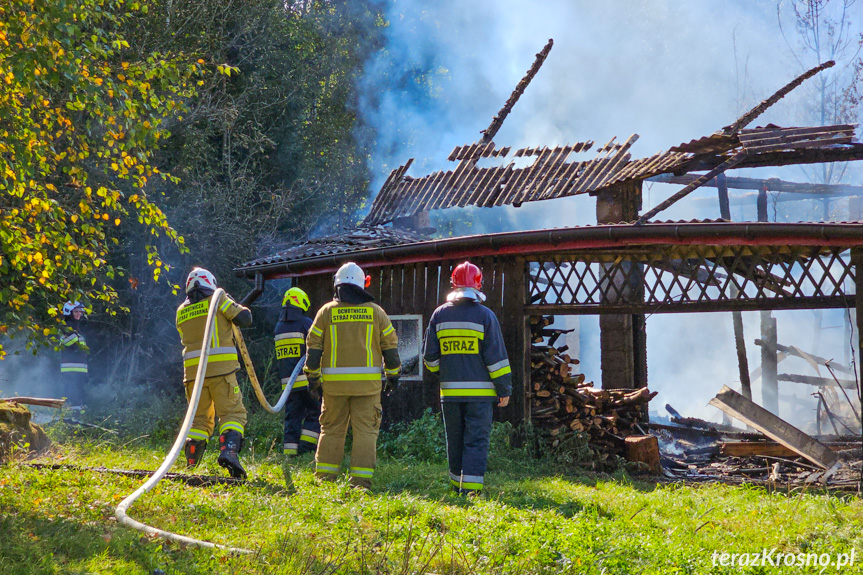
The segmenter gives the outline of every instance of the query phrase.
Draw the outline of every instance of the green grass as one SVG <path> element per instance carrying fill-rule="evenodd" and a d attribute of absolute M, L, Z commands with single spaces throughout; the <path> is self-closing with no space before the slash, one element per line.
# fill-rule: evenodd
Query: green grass
<path fill-rule="evenodd" d="M 283 457 L 269 448 L 271 440 L 261 440 L 243 455 L 252 480 L 244 486 L 197 488 L 165 480 L 133 506 L 129 515 L 145 523 L 188 536 L 254 551 L 248 556 L 165 543 L 118 525 L 112 516 L 117 503 L 141 484 L 142 480 L 104 473 L 33 469 L 19 458 L 0 470 L 0 573 L 151 573 L 158 568 L 169 574 L 240 573 L 454 573 L 818 573 L 819 568 L 713 566 L 712 552 L 746 553 L 775 548 L 782 553 L 836 553 L 857 550 L 857 562 L 840 573 L 863 573 L 863 503 L 857 498 L 802 492 L 769 491 L 755 487 L 659 485 L 635 480 L 620 471 L 612 475 L 583 473 L 548 456 L 536 460 L 521 450 L 495 444 L 484 496 L 469 500 L 449 493 L 445 463 L 421 438 L 432 436 L 434 422 L 426 418 L 415 425 L 427 432 L 414 433 L 419 452 L 412 453 L 401 439 L 411 428 L 381 439 L 382 452 L 371 492 L 356 491 L 343 482 L 317 483 L 309 455 L 283 468 Z M 56 446 L 39 462 L 127 469 L 156 469 L 168 448 L 168 442 L 146 443 L 150 439 L 126 440 L 55 432 Z M 197 473 L 223 476 L 212 445 Z M 292 489 L 285 488 L 285 468 L 291 473 Z"/>

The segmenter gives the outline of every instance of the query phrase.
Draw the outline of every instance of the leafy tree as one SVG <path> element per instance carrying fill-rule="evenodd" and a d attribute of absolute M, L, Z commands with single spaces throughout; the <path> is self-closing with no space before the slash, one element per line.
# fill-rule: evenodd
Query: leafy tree
<path fill-rule="evenodd" d="M 188 110 L 170 124 L 171 132 L 152 159 L 154 165 L 179 177 L 179 181 L 166 180 L 150 181 L 150 194 L 185 240 L 189 250 L 178 257 L 165 258 L 172 264 L 164 275 L 172 284 L 182 284 L 192 265 L 201 265 L 212 271 L 229 293 L 238 298 L 252 288 L 248 282 L 234 278 L 232 270 L 239 263 L 274 252 L 317 229 L 352 225 L 355 210 L 368 194 L 368 153 L 357 140 L 357 79 L 368 56 L 380 44 L 379 31 L 383 24 L 377 12 L 359 0 L 288 2 L 281 0 L 244 0 L 241 10 L 233 0 L 153 0 L 144 22 L 125 31 L 128 42 L 143 52 L 161 51 L 200 54 L 209 67 L 223 71 L 203 77 L 195 97 L 187 101 Z M 111 246 L 110 260 L 126 268 L 129 277 L 112 282 L 120 301 L 131 312 L 118 317 L 90 316 L 92 331 L 91 379 L 141 383 L 176 390 L 181 364 L 173 313 L 183 296 L 170 298 L 165 287 L 150 280 L 144 244 L 149 235 L 146 228 L 123 226 L 119 243 Z M 254 326 L 246 335 L 256 364 L 264 367 L 266 354 L 272 352 L 272 325 L 259 300 L 256 304 Z M 170 245 L 164 237 L 157 239 L 163 254 Z"/>
<path fill-rule="evenodd" d="M 204 60 L 189 61 L 167 51 L 142 51 L 127 40 L 127 32 L 146 22 L 147 5 L 125 0 L 5 0 L 0 6 L 0 278 L 0 332 L 25 340 L 27 347 L 53 340 L 58 334 L 62 304 L 67 300 L 78 300 L 114 315 L 120 308 L 112 281 L 123 272 L 109 257 L 109 246 L 117 243 L 120 232 L 137 221 L 146 232 L 145 249 L 147 262 L 156 281 L 165 265 L 153 241 L 160 237 L 182 250 L 185 244 L 147 194 L 155 180 L 177 181 L 153 165 L 153 153 L 170 134 L 167 127 L 174 117 L 179 120 L 202 77 Z M 0 342 L 0 359 L 6 354 Z"/>
<path fill-rule="evenodd" d="M 852 7 L 857 0 L 790 0 L 777 2 L 777 17 L 789 50 L 801 71 L 808 69 L 829 60 L 836 60 L 837 66 L 818 74 L 806 87 L 811 95 L 806 115 L 821 125 L 858 122 L 860 110 L 860 93 L 863 82 L 863 61 L 860 56 L 863 39 L 858 23 L 854 23 Z M 848 163 L 825 163 L 818 165 L 801 167 L 811 180 L 829 184 L 841 182 L 848 168 Z M 794 35 L 787 34 L 789 20 L 793 25 Z"/>

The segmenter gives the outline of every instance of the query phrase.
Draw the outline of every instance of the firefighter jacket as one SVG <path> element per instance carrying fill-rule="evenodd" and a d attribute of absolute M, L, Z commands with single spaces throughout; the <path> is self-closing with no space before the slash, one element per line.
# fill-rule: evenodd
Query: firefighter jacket
<path fill-rule="evenodd" d="M 294 305 L 289 304 L 283 307 L 275 330 L 275 349 L 278 366 L 279 374 L 283 387 L 287 384 L 294 369 L 299 361 L 306 353 L 306 345 L 305 341 L 313 321 L 304 315 L 302 310 Z M 308 386 L 306 375 L 301 371 L 294 385 L 294 389 Z"/>
<path fill-rule="evenodd" d="M 84 336 L 79 327 L 79 322 L 73 319 L 66 319 L 68 332 L 60 341 L 61 348 L 60 355 L 60 369 L 61 373 L 88 373 L 88 350 Z"/>
<path fill-rule="evenodd" d="M 511 371 L 498 320 L 491 310 L 479 303 L 468 299 L 461 299 L 441 305 L 433 312 L 426 331 L 423 355 L 424 363 L 430 372 L 439 373 L 441 401 L 495 401 L 499 397 L 505 397 L 511 395 Z"/>
<path fill-rule="evenodd" d="M 379 394 L 382 388 L 381 381 L 382 371 L 390 376 L 399 375 L 400 365 L 387 365 L 383 370 L 383 351 L 397 348 L 398 340 L 395 330 L 386 312 L 376 303 L 350 304 L 334 300 L 324 305 L 317 313 L 307 339 L 308 350 L 322 350 L 320 372 L 325 392 L 332 396 L 347 395 L 358 396 Z M 313 374 L 317 371 L 311 365 L 308 374 Z"/>
<path fill-rule="evenodd" d="M 245 307 L 233 301 L 227 294 L 223 293 L 219 301 L 214 304 L 212 295 L 193 304 L 188 298 L 179 306 L 176 316 L 176 324 L 183 346 L 184 382 L 194 381 L 197 372 L 208 314 L 211 305 L 218 305 L 210 340 L 205 378 L 233 373 L 239 369 L 237 350 L 233 345 L 232 332 L 232 320 L 243 311 L 249 311 Z"/>

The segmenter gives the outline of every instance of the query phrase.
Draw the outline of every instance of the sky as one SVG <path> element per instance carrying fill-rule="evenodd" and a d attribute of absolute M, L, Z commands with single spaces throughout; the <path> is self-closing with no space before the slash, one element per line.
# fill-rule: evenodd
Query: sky
<path fill-rule="evenodd" d="M 608 0 L 548 0 L 536 3 L 512 0 L 437 1 L 397 0 L 385 3 L 389 21 L 387 47 L 368 63 L 361 84 L 360 114 L 376 131 L 370 196 L 377 191 L 390 171 L 410 158 L 416 158 L 409 174 L 415 177 L 456 166 L 445 159 L 454 146 L 476 142 L 550 37 L 555 44 L 542 68 L 494 138 L 498 146 L 551 146 L 593 140 L 594 150 L 570 160 L 592 158 L 596 148 L 614 137 L 623 142 L 633 133 L 641 136 L 631 150 L 635 159 L 711 133 L 727 125 L 807 69 L 821 62 L 800 50 L 787 2 L 780 5 L 787 41 L 780 28 L 775 0 Z M 718 419 L 718 412 L 705 404 L 722 385 L 739 381 L 730 314 L 656 315 L 648 319 L 649 386 L 662 392 L 652 408 L 660 412 L 667 401 L 686 415 Z M 581 196 L 504 208 L 459 210 L 459 231 L 474 233 L 594 224 L 595 199 Z M 824 312 L 818 320 L 813 312 L 778 312 L 779 341 L 845 362 L 847 337 L 841 312 Z M 752 125 L 812 125 L 803 104 L 815 87 L 812 80 L 775 105 Z M 718 218 L 715 189 L 703 188 L 661 214 L 658 219 Z M 599 385 L 596 318 L 581 318 L 580 345 L 583 371 Z M 809 181 L 799 167 L 733 171 L 729 175 Z M 793 221 L 813 217 L 815 202 L 782 203 L 775 218 Z M 750 366 L 757 367 L 760 354 L 752 342 L 761 330 L 757 312 L 744 314 Z M 646 183 L 643 212 L 665 199 L 680 187 Z M 734 220 L 755 220 L 755 201 L 731 210 Z M 850 32 L 859 34 L 863 21 L 863 5 L 852 6 Z M 786 391 L 808 402 L 810 389 L 798 385 Z M 826 73 L 841 78 L 849 72 L 843 61 Z M 779 368 L 815 375 L 789 360 Z M 851 172 L 845 181 L 860 185 L 859 175 Z M 681 361 L 681 346 L 688 348 L 687 361 Z M 433 223 L 448 215 L 433 214 Z M 818 321 L 824 330 L 813 336 Z M 570 327 L 580 320 L 567 318 Z"/>

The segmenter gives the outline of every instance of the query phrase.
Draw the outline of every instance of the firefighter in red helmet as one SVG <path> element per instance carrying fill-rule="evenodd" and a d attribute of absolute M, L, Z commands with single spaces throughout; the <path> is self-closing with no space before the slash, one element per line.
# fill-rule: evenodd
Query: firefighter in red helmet
<path fill-rule="evenodd" d="M 464 262 L 453 270 L 451 278 L 452 291 L 447 295 L 447 302 L 433 312 L 426 331 L 423 358 L 427 369 L 439 375 L 441 403 L 446 436 L 450 483 L 456 492 L 462 494 L 478 494 L 483 489 L 492 424 L 493 406 L 506 407 L 511 393 L 511 371 L 499 323 L 493 312 L 481 303 L 486 299 L 482 291 L 482 270 L 471 262 Z"/>

